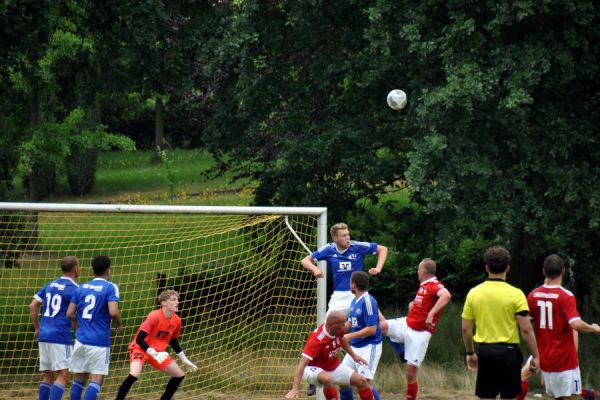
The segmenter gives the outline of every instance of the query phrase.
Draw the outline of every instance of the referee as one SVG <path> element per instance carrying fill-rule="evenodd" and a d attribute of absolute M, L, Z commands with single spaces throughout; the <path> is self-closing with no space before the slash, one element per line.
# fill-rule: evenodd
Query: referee
<path fill-rule="evenodd" d="M 514 399 L 520 392 L 520 372 L 523 358 L 519 348 L 519 330 L 532 355 L 531 368 L 536 369 L 539 364 L 539 356 L 533 328 L 530 321 L 528 304 L 523 292 L 504 281 L 510 268 L 510 252 L 502 246 L 492 246 L 485 251 L 484 258 L 488 275 L 488 280 L 471 289 L 467 296 L 462 314 L 462 334 L 466 352 L 467 369 L 477 370 L 476 395 L 481 399 L 494 399 L 499 394 L 502 399 Z M 477 353 L 475 353 L 474 341 L 478 343 Z M 473 327 L 476 327 L 476 333 L 473 337 Z"/>

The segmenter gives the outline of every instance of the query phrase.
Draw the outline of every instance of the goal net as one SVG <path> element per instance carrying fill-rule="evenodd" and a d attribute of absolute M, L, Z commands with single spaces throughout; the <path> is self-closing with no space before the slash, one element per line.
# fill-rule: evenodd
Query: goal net
<path fill-rule="evenodd" d="M 157 294 L 166 288 L 179 291 L 182 328 L 180 342 L 187 355 L 200 369 L 187 375 L 176 395 L 177 399 L 267 399 L 282 398 L 290 387 L 292 377 L 308 332 L 324 317 L 325 301 L 324 284 L 301 267 L 300 261 L 307 253 L 307 248 L 314 249 L 326 241 L 326 208 L 113 206 L 0 203 L 0 380 L 0 390 L 9 398 L 35 398 L 42 375 L 39 371 L 38 349 L 27 308 L 36 292 L 48 282 L 61 276 L 60 262 L 64 256 L 77 255 L 81 265 L 80 284 L 92 279 L 91 259 L 97 255 L 108 255 L 112 261 L 112 281 L 119 286 L 121 299 L 120 308 L 125 329 L 112 337 L 110 369 L 102 389 L 101 398 L 114 398 L 120 384 L 129 372 L 128 345 L 147 314 L 158 307 Z M 127 397 L 133 399 L 159 399 L 169 378 L 146 365 L 141 377 Z M 63 397 L 68 398 L 70 382 Z"/>

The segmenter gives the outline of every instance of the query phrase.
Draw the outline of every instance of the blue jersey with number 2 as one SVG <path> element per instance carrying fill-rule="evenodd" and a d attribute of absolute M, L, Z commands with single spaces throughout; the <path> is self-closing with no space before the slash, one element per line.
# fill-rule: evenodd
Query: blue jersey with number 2
<path fill-rule="evenodd" d="M 97 278 L 81 285 L 75 293 L 71 301 L 77 305 L 77 313 L 78 329 L 76 333 L 77 340 L 83 344 L 104 347 L 110 347 L 110 325 L 111 319 L 108 306 L 108 302 L 119 302 L 119 288 L 114 284 L 102 278 Z"/>
<path fill-rule="evenodd" d="M 34 298 L 42 304 L 42 314 L 40 324 L 40 330 L 38 338 L 38 342 L 45 342 L 61 344 L 72 344 L 71 329 L 72 323 L 66 316 L 66 312 L 72 297 L 78 286 L 70 277 L 62 277 L 50 282 L 37 292 Z"/>
<path fill-rule="evenodd" d="M 350 279 L 352 272 L 364 270 L 364 259 L 367 254 L 376 254 L 377 250 L 377 243 L 350 241 L 350 246 L 345 250 L 341 252 L 338 250 L 334 242 L 324 246 L 311 254 L 312 258 L 317 261 L 325 260 L 330 268 L 333 276 L 333 291 L 350 291 Z"/>

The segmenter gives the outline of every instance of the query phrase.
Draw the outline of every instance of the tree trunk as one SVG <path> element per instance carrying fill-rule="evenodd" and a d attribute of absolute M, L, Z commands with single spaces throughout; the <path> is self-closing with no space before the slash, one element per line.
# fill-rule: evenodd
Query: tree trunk
<path fill-rule="evenodd" d="M 518 227 L 513 231 L 513 236 L 511 254 L 511 269 L 507 276 L 507 281 L 511 284 L 523 290 L 524 293 L 527 294 L 543 281 L 542 267 L 535 260 L 528 256 L 528 251 L 530 246 L 531 238 L 528 234 L 523 231 L 522 227 Z"/>
<path fill-rule="evenodd" d="M 164 148 L 165 141 L 164 140 L 164 106 L 162 98 L 159 94 L 156 98 L 155 121 L 155 148 Z"/>

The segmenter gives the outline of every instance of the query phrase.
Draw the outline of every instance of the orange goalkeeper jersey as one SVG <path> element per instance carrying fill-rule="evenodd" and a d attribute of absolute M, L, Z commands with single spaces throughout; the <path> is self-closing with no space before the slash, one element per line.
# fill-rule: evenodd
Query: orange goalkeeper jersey
<path fill-rule="evenodd" d="M 140 347 L 137 344 L 137 338 L 140 331 L 148 332 L 148 336 L 145 339 L 146 343 L 157 351 L 160 352 L 165 350 L 169 344 L 170 340 L 179 337 L 181 325 L 181 318 L 173 312 L 170 319 L 167 319 L 161 309 L 151 312 L 141 325 L 133 339 L 129 347 L 131 348 Z"/>

